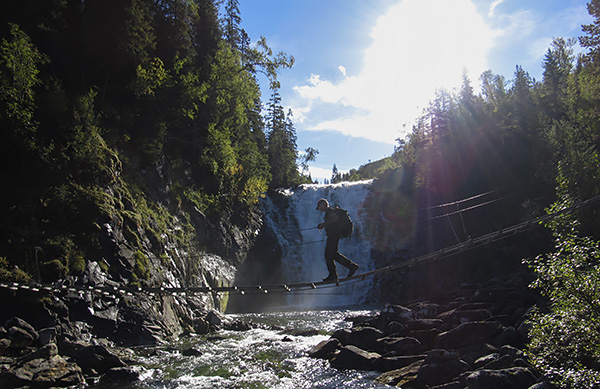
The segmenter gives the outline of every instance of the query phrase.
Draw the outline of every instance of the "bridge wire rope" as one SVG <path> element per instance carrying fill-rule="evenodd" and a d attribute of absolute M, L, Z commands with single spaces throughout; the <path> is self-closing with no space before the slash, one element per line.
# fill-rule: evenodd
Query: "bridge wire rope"
<path fill-rule="evenodd" d="M 231 293 L 250 294 L 287 293 L 293 292 L 328 289 L 357 282 L 363 281 L 367 278 L 381 273 L 390 272 L 424 263 L 429 263 L 478 247 L 484 246 L 528 230 L 535 226 L 560 216 L 600 202 L 600 195 L 599 195 L 565 208 L 561 210 L 516 224 L 507 228 L 489 233 L 476 238 L 470 238 L 464 242 L 416 257 L 404 260 L 398 263 L 386 266 L 335 281 L 326 281 L 280 284 L 234 286 L 216 287 L 207 286 L 191 287 L 155 287 L 111 286 L 69 285 L 63 283 L 49 284 L 10 282 L 0 282 L 0 288 L 8 289 L 12 291 L 25 290 L 42 293 L 49 292 L 76 293 L 80 295 L 87 293 L 95 293 L 108 298 L 117 298 L 121 296 L 132 296 L 136 293 L 145 293 L 151 295 L 185 295 L 191 293 L 211 293 L 215 294 L 227 292 Z"/>

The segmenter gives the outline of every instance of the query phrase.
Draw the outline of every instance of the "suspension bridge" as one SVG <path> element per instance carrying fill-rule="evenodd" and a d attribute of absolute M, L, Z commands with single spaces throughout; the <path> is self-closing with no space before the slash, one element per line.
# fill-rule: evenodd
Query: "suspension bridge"
<path fill-rule="evenodd" d="M 401 269 L 436 261 L 479 247 L 485 246 L 497 241 L 519 234 L 555 218 L 578 210 L 596 205 L 600 202 L 600 195 L 578 202 L 567 208 L 535 218 L 474 238 L 470 238 L 455 245 L 444 248 L 421 256 L 405 259 L 395 264 L 379 268 L 334 281 L 326 281 L 280 284 L 232 286 L 213 287 L 209 286 L 187 287 L 157 287 L 69 285 L 64 283 L 46 284 L 10 282 L 0 282 L 0 289 L 7 289 L 13 291 L 26 291 L 44 293 L 93 293 L 110 298 L 117 298 L 121 296 L 132 296 L 137 293 L 144 293 L 152 295 L 183 295 L 198 293 L 235 293 L 243 295 L 250 294 L 291 293 L 317 289 L 334 288 L 346 283 L 359 282 L 378 274 L 397 271 Z"/>

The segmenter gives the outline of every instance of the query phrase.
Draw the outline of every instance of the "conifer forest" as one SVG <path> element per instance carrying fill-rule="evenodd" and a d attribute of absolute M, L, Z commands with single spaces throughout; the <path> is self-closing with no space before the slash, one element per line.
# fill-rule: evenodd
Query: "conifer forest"
<path fill-rule="evenodd" d="M 211 239 L 202 240 L 193 215 L 200 215 L 214 225 L 226 222 L 245 228 L 252 224 L 262 198 L 270 191 L 314 182 L 304 167 L 318 156 L 318 144 L 299 154 L 292 112 L 284 110 L 278 75 L 294 65 L 293 53 L 273 52 L 265 37 L 253 42 L 242 28 L 238 0 L 3 0 L 0 21 L 0 151 L 3 187 L 0 193 L 0 280 L 49 283 L 82 273 L 90 261 L 101 262 L 104 254 L 97 234 L 107 223 L 121 228 L 134 253 L 129 283 L 136 285 L 152 284 L 146 248 L 168 246 L 167 242 L 205 245 L 210 252 Z M 492 226 L 508 214 L 521 220 L 571 207 L 600 197 L 600 0 L 591 0 L 587 6 L 594 23 L 583 26 L 579 39 L 555 37 L 543 60 L 543 78 L 537 81 L 517 63 L 511 80 L 489 70 L 480 75 L 481 90 L 477 91 L 465 74 L 460 90 L 439 90 L 405 139 L 398 139 L 392 156 L 340 173 L 334 165 L 331 183 L 402 177 L 397 190 L 406 198 L 422 204 L 442 204 L 488 191 L 529 192 L 505 208 L 482 214 L 478 223 Z M 551 236 L 546 253 L 521 259 L 537 275 L 533 285 L 549 300 L 549 309 L 533 312 L 527 358 L 561 387 L 583 387 L 600 379 L 600 208 L 594 206 L 562 214 L 545 225 Z M 159 191 L 155 180 L 146 172 L 157 169 L 168 174 L 168 184 Z M 267 83 L 271 96 L 261 96 L 261 83 Z M 176 217 L 181 228 L 176 231 L 168 228 Z M 576 43 L 585 51 L 575 55 Z"/>

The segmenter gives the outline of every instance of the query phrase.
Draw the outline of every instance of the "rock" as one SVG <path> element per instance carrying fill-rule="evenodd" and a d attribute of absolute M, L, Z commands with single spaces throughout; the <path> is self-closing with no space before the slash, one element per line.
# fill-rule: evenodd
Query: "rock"
<path fill-rule="evenodd" d="M 498 358 L 492 361 L 491 361 L 483 366 L 483 369 L 488 370 L 496 370 L 505 369 L 509 368 L 514 367 L 514 363 L 513 358 L 508 355 L 503 355 Z"/>
<path fill-rule="evenodd" d="M 60 344 L 60 350 L 61 354 L 68 356 L 76 361 L 86 374 L 95 375 L 95 373 L 102 374 L 112 368 L 119 367 L 125 367 L 126 365 L 121 359 L 107 349 L 106 347 L 98 345 L 88 345 L 80 343 L 64 342 Z"/>
<path fill-rule="evenodd" d="M 474 365 L 475 369 L 479 369 L 491 362 L 496 360 L 500 357 L 500 353 L 492 353 L 479 358 L 474 362 Z"/>
<path fill-rule="evenodd" d="M 31 333 L 20 327 L 10 327 L 8 331 L 9 333 L 11 344 L 10 342 L 10 347 L 15 349 L 19 349 L 24 348 L 30 346 L 34 342 L 35 338 L 31 334 Z"/>
<path fill-rule="evenodd" d="M 393 334 L 398 334 L 404 331 L 405 327 L 404 325 L 398 322 L 394 321 L 388 323 L 386 328 L 385 329 L 384 334 L 385 336 L 389 336 Z"/>
<path fill-rule="evenodd" d="M 378 359 L 374 361 L 373 368 L 378 371 L 385 372 L 400 369 L 409 365 L 417 361 L 424 360 L 426 356 L 424 355 L 414 355 L 410 356 L 401 356 L 383 357 Z"/>
<path fill-rule="evenodd" d="M 433 303 L 429 302 L 420 302 L 412 304 L 408 307 L 418 318 L 423 318 L 434 319 L 445 307 L 438 304 Z"/>
<path fill-rule="evenodd" d="M 44 346 L 51 343 L 54 343 L 56 339 L 56 335 L 57 331 L 56 327 L 47 327 L 49 328 L 40 329 L 42 330 L 38 331 L 39 337 L 38 341 L 41 346 Z"/>
<path fill-rule="evenodd" d="M 424 360 L 419 360 L 403 368 L 387 372 L 381 375 L 375 379 L 375 382 L 386 385 L 395 386 L 405 388 L 410 388 L 410 383 L 412 383 L 416 380 L 417 374 L 424 362 Z"/>
<path fill-rule="evenodd" d="M 57 354 L 47 359 L 43 358 L 30 360 L 15 368 L 5 371 L 0 372 L 0 384 L 4 387 L 29 386 L 32 387 L 60 387 L 80 385 L 84 383 L 84 378 L 80 368 L 74 363 L 68 362 L 62 357 Z"/>
<path fill-rule="evenodd" d="M 398 338 L 394 337 L 387 337 L 379 339 L 377 342 L 378 344 L 377 350 L 383 353 L 392 353 L 395 355 L 412 355 L 421 352 L 423 347 L 421 343 L 417 339 L 410 337 L 402 337 Z"/>
<path fill-rule="evenodd" d="M 443 320 L 446 324 L 452 325 L 469 322 L 476 321 L 484 321 L 490 318 L 492 315 L 490 311 L 486 309 L 466 310 L 455 309 L 450 311 L 442 313 L 437 316 L 438 319 Z"/>
<path fill-rule="evenodd" d="M 409 333 L 410 337 L 417 339 L 422 345 L 426 349 L 430 349 L 434 348 L 436 339 L 437 337 L 442 331 L 438 329 L 432 329 L 428 330 L 424 330 L 412 331 Z"/>
<path fill-rule="evenodd" d="M 101 377 L 100 382 L 103 385 L 108 385 L 112 386 L 116 384 L 122 384 L 129 383 L 135 381 L 139 379 L 139 374 L 134 368 L 130 367 L 118 367 L 116 368 L 111 368 Z"/>
<path fill-rule="evenodd" d="M 360 370 L 371 370 L 373 366 L 374 361 L 381 357 L 381 354 L 366 351 L 352 345 L 348 345 L 343 347 L 340 351 L 330 362 L 332 367 L 339 368 L 346 368 Z"/>
<path fill-rule="evenodd" d="M 336 350 L 342 346 L 338 339 L 334 338 L 330 338 L 329 340 L 325 340 L 321 342 L 315 346 L 309 351 L 308 355 L 312 358 L 326 359 L 330 359 L 333 355 Z"/>
<path fill-rule="evenodd" d="M 8 332 L 10 337 L 10 328 L 12 327 L 16 327 L 21 329 L 25 331 L 30 334 L 31 337 L 35 340 L 37 340 L 39 335 L 36 331 L 33 326 L 32 326 L 24 320 L 18 317 L 13 317 L 9 319 L 8 319 L 5 324 L 5 328 L 8 328 Z"/>
<path fill-rule="evenodd" d="M 395 321 L 402 323 L 412 320 L 420 319 L 423 316 L 407 308 L 399 305 L 387 304 L 380 314 L 381 318 L 388 320 L 388 322 Z"/>
<path fill-rule="evenodd" d="M 458 381 L 453 381 L 445 384 L 439 385 L 438 385 L 428 388 L 430 389 L 463 389 L 464 387 L 464 385 Z"/>
<path fill-rule="evenodd" d="M 450 359 L 450 360 L 428 363 L 426 358 L 425 362 L 419 370 L 417 376 L 418 381 L 428 386 L 433 386 L 443 384 L 452 381 L 463 373 L 469 371 L 470 369 L 469 365 L 465 362 L 459 359 Z"/>
<path fill-rule="evenodd" d="M 453 349 L 478 343 L 488 341 L 503 330 L 499 322 L 466 322 L 446 332 L 439 334 L 436 339 L 436 346 L 443 349 Z"/>
<path fill-rule="evenodd" d="M 407 331 L 421 331 L 435 329 L 442 330 L 445 326 L 444 320 L 436 319 L 420 319 L 418 320 L 414 320 L 406 322 L 405 325 Z"/>
<path fill-rule="evenodd" d="M 347 337 L 345 345 L 353 345 L 361 349 L 366 350 L 375 350 L 378 348 L 378 344 L 377 340 L 383 337 L 383 332 L 375 328 L 369 327 L 365 327 L 355 330 L 350 332 L 350 333 Z"/>
<path fill-rule="evenodd" d="M 24 363 L 24 362 L 36 359 L 48 359 L 58 354 L 58 349 L 57 345 L 53 343 L 49 343 L 43 347 L 23 356 L 19 358 L 19 363 Z"/>
<path fill-rule="evenodd" d="M 338 339 L 341 344 L 344 345 L 348 344 L 348 339 L 352 331 L 348 329 L 344 328 L 346 329 L 340 329 L 335 331 L 332 335 L 332 337 Z"/>
<path fill-rule="evenodd" d="M 495 337 L 491 342 L 493 344 L 501 348 L 503 345 L 509 345 L 514 347 L 523 345 L 516 330 L 514 327 L 511 326 L 504 328 L 502 332 Z"/>
<path fill-rule="evenodd" d="M 537 380 L 529 368 L 514 367 L 509 369 L 495 370 L 479 370 L 472 373 L 467 377 L 467 384 L 469 389 L 500 389 L 504 388 L 519 389 L 526 389 L 535 384 Z"/>
<path fill-rule="evenodd" d="M 224 317 L 219 313 L 213 310 L 212 310 L 210 311 L 209 311 L 206 317 L 206 321 L 208 322 L 212 330 L 217 330 L 222 328 L 225 321 Z"/>
<path fill-rule="evenodd" d="M 181 354 L 184 356 L 201 356 L 202 354 L 202 352 L 193 347 L 189 347 L 181 351 Z"/>

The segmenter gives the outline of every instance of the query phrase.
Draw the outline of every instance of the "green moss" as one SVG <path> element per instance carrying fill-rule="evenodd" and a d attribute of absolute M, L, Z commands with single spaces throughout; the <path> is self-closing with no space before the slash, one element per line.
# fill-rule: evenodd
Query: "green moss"
<path fill-rule="evenodd" d="M 133 274 L 139 278 L 139 279 L 148 280 L 150 276 L 149 263 L 148 258 L 139 250 L 134 253 L 135 264 Z"/>
<path fill-rule="evenodd" d="M 0 257 L 0 280 L 4 281 L 23 282 L 27 282 L 31 279 L 30 275 L 16 266 L 11 266 L 8 261 L 6 257 Z"/>

